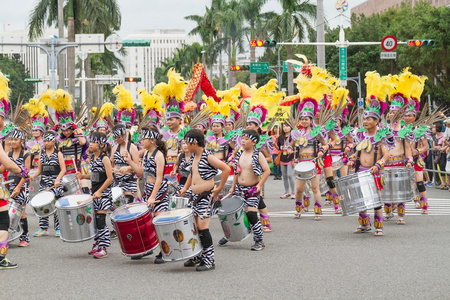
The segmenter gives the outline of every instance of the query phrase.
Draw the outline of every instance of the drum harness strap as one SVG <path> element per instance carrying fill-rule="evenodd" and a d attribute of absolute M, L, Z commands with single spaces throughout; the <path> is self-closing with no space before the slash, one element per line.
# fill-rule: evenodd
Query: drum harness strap
<path fill-rule="evenodd" d="M 358 172 L 361 165 L 360 159 L 361 151 L 358 151 L 357 153 L 357 157 L 355 165 L 355 173 L 357 173 Z M 378 150 L 378 145 L 377 145 L 374 150 L 374 156 L 373 163 L 375 166 L 376 160 L 377 162 Z"/>
<path fill-rule="evenodd" d="M 13 179 L 15 184 L 17 185 L 20 181 L 22 178 L 10 172 L 8 176 L 10 176 L 12 180 Z M 25 153 L 25 156 L 24 154 L 24 150 L 22 149 L 20 153 L 18 158 L 23 158 L 24 162 L 24 164 L 29 155 L 29 153 Z M 19 191 L 22 191 L 27 187 L 26 182 Z M 13 151 L 10 151 L 8 154 L 9 157 L 13 158 Z"/>

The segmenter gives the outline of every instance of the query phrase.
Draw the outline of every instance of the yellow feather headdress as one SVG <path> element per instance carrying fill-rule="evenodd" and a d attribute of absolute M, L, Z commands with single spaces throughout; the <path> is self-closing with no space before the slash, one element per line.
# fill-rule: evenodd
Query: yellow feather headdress
<path fill-rule="evenodd" d="M 0 100 L 4 99 L 5 100 L 8 102 L 11 94 L 11 90 L 8 85 L 9 81 L 9 80 L 1 71 L 0 74 Z"/>
<path fill-rule="evenodd" d="M 177 102 L 182 102 L 184 98 L 188 84 L 188 82 L 184 81 L 180 74 L 175 72 L 174 68 L 170 68 L 167 75 L 168 77 L 168 83 L 160 83 L 155 86 L 153 92 L 158 95 L 162 97 L 167 105 L 171 99 L 176 99 Z"/>
<path fill-rule="evenodd" d="M 115 86 L 112 92 L 116 95 L 116 107 L 120 110 L 127 110 L 131 112 L 134 104 L 134 102 L 130 91 L 125 88 L 122 84 Z"/>

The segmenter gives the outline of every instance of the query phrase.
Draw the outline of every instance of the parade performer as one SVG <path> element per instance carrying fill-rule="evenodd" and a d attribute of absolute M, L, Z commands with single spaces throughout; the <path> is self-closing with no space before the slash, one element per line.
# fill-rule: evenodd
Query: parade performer
<path fill-rule="evenodd" d="M 135 122 L 136 115 L 136 111 L 133 107 L 134 103 L 133 98 L 130 91 L 126 89 L 122 84 L 115 86 L 112 92 L 116 97 L 116 102 L 115 104 L 118 110 L 117 120 L 128 129 L 132 127 Z"/>
<path fill-rule="evenodd" d="M 113 180 L 112 169 L 110 158 L 110 146 L 107 141 L 106 135 L 99 132 L 95 132 L 91 134 L 89 148 L 89 152 L 92 153 L 90 159 L 90 166 L 91 174 L 82 174 L 79 172 L 75 173 L 78 179 L 90 179 L 92 185 L 91 192 L 95 214 L 96 222 L 95 221 L 97 231 L 94 239 L 95 241 L 92 248 L 88 253 L 94 257 L 100 259 L 108 256 L 106 248 L 111 245 L 110 234 L 106 221 L 106 215 L 107 211 L 112 205 L 112 197 L 111 184 Z"/>
<path fill-rule="evenodd" d="M 319 187 L 320 175 L 322 171 L 318 164 L 324 155 L 328 150 L 329 146 L 326 142 L 328 136 L 326 128 L 314 123 L 314 119 L 318 111 L 319 102 L 330 89 L 330 85 L 325 78 L 317 74 L 321 74 L 322 70 L 318 68 L 313 68 L 313 77 L 301 74 L 294 80 L 297 84 L 298 89 L 303 92 L 299 95 L 287 97 L 282 101 L 281 105 L 291 105 L 300 100 L 299 106 L 298 106 L 301 129 L 292 131 L 292 142 L 287 153 L 298 153 L 297 162 L 304 162 L 313 161 L 318 174 L 310 181 L 315 202 L 314 209 L 315 215 L 314 220 L 318 221 L 322 219 L 322 211 L 321 196 Z M 297 178 L 296 183 L 296 210 L 295 219 L 301 219 L 303 194 L 305 190 L 306 181 Z M 309 206 L 309 198 L 305 198 L 305 207 Z M 295 146 L 299 149 L 294 151 Z M 325 107 L 330 107 L 326 104 Z"/>
<path fill-rule="evenodd" d="M 47 105 L 55 109 L 55 115 L 58 121 L 53 130 L 57 131 L 61 128 L 61 134 L 56 141 L 59 143 L 58 147 L 64 156 L 66 168 L 66 174 L 75 174 L 80 168 L 83 157 L 87 150 L 88 146 L 87 142 L 82 129 L 77 127 L 75 123 L 74 112 L 72 105 L 72 95 L 61 89 L 59 89 L 55 92 L 49 89 L 40 95 L 40 99 Z"/>
<path fill-rule="evenodd" d="M 169 206 L 168 187 L 168 182 L 164 175 L 165 160 L 167 153 L 165 144 L 161 139 L 159 131 L 155 126 L 142 128 L 140 137 L 141 145 L 144 151 L 143 156 L 142 165 L 140 166 L 133 161 L 127 152 L 125 152 L 124 157 L 125 161 L 129 164 L 139 177 L 144 179 L 144 197 L 154 216 L 156 216 L 167 210 Z M 165 262 L 161 251 L 156 257 L 154 263 L 157 264 L 161 264 Z"/>
<path fill-rule="evenodd" d="M 367 72 L 365 80 L 367 88 L 366 108 L 364 113 L 363 126 L 364 130 L 358 130 L 354 136 L 354 140 L 356 145 L 356 153 L 350 156 L 348 164 L 349 168 L 355 167 L 355 173 L 369 170 L 374 176 L 378 188 L 381 189 L 381 185 L 380 172 L 389 156 L 389 151 L 385 144 L 386 138 L 378 128 L 380 120 L 387 106 L 386 102 L 386 98 L 392 89 L 391 81 L 387 76 L 381 77 L 377 72 Z M 364 233 L 371 230 L 371 226 L 370 217 L 365 210 L 359 213 L 359 221 L 360 225 L 353 233 Z M 375 217 L 374 215 L 375 236 L 383 236 L 383 221 L 382 206 L 374 208 Z"/>
<path fill-rule="evenodd" d="M 39 155 L 44 143 L 42 138 L 45 131 L 47 127 L 49 116 L 44 103 L 37 99 L 30 99 L 28 103 L 22 106 L 23 109 L 26 109 L 31 117 L 31 123 L 32 139 L 26 142 L 25 149 L 31 153 L 31 160 L 32 164 L 31 168 L 30 173 L 34 173 L 38 167 L 39 159 Z"/>
<path fill-rule="evenodd" d="M 9 106 L 10 104 L 9 99 L 11 95 L 11 90 L 8 85 L 9 80 L 4 74 L 0 72 L 0 138 L 3 149 L 7 152 L 11 150 L 9 143 L 5 142 L 7 138 L 7 134 L 11 132 L 12 128 L 4 132 L 5 126 L 5 119 L 8 114 L 9 110 Z"/>
<path fill-rule="evenodd" d="M 57 134 L 53 131 L 46 131 L 43 136 L 44 145 L 40 153 L 38 167 L 35 173 L 29 177 L 31 181 L 35 180 L 40 174 L 41 176 L 39 192 L 48 190 L 54 194 L 56 199 L 61 198 L 64 194 L 63 186 L 62 186 L 61 181 L 66 172 L 63 154 L 57 150 L 56 145 Z M 39 225 L 40 229 L 32 235 L 39 236 L 48 235 L 49 221 L 49 217 L 39 217 Z M 56 232 L 55 236 L 60 236 L 59 220 L 56 211 L 54 217 L 54 228 Z"/>
<path fill-rule="evenodd" d="M 423 91 L 427 77 L 421 75 L 414 84 L 408 104 L 405 110 L 403 119 L 407 127 L 410 124 L 415 127 L 408 136 L 414 161 L 415 177 L 419 194 L 418 199 L 414 199 L 416 208 L 422 209 L 422 214 L 428 214 L 428 205 L 426 188 L 423 179 L 423 170 L 425 166 L 424 160 L 427 156 L 428 152 L 428 144 L 427 140 L 428 136 L 428 127 L 426 123 L 430 125 L 434 123 L 434 120 L 429 120 L 426 116 L 426 112 L 427 108 L 425 107 L 420 117 L 416 120 L 420 107 L 420 97 Z"/>
<path fill-rule="evenodd" d="M 177 73 L 176 73 L 172 67 L 168 72 L 168 83 L 160 83 L 155 86 L 153 92 L 161 97 L 164 101 L 166 113 L 165 118 L 166 126 L 160 130 L 162 135 L 162 139 L 166 144 L 167 151 L 166 164 L 164 175 L 168 176 L 172 171 L 178 155 L 179 149 L 179 143 L 177 139 L 177 136 L 181 128 L 182 113 L 184 106 L 183 98 L 184 99 L 188 83 Z"/>
<path fill-rule="evenodd" d="M 199 256 L 192 258 L 185 262 L 185 267 L 192 267 L 200 263 L 195 270 L 200 271 L 206 271 L 215 269 L 214 256 L 214 248 L 212 238 L 209 229 L 209 224 L 212 216 L 217 213 L 218 207 L 216 200 L 227 180 L 231 169 L 224 163 L 205 149 L 204 135 L 198 129 L 192 129 L 186 133 L 185 138 L 189 151 L 193 153 L 190 159 L 191 171 L 185 186 L 179 192 L 180 196 L 184 196 L 190 186 L 192 190 L 192 195 L 190 200 L 203 249 Z M 214 176 L 218 174 L 218 169 L 222 170 L 221 180 L 218 187 L 214 187 Z"/>
<path fill-rule="evenodd" d="M 259 195 L 264 184 L 270 175 L 270 169 L 266 159 L 263 154 L 254 148 L 259 141 L 259 134 L 253 130 L 244 130 L 241 139 L 242 149 L 238 151 L 236 156 L 235 169 L 233 183 L 230 193 L 238 195 L 243 197 L 248 210 L 246 214 L 254 236 L 254 240 L 255 244 L 251 247 L 251 250 L 258 251 L 262 250 L 266 247 L 263 241 L 263 233 L 261 223 L 257 215 L 258 208 L 260 199 Z"/>
<path fill-rule="evenodd" d="M 392 77 L 392 81 L 395 86 L 395 89 L 390 96 L 391 103 L 388 115 L 390 122 L 390 129 L 393 135 L 393 142 L 396 143 L 389 148 L 389 157 L 385 165 L 385 168 L 401 167 L 412 167 L 414 164 L 414 160 L 411 153 L 411 147 L 407 137 L 412 126 L 406 126 L 402 128 L 401 119 L 405 108 L 408 102 L 414 82 L 418 80 L 418 76 L 414 76 L 406 68 L 400 75 Z M 398 216 L 397 225 L 405 225 L 404 217 L 405 213 L 405 203 L 398 203 L 397 210 Z M 394 217 L 392 203 L 384 203 L 385 216 L 385 220 L 388 220 Z"/>
<path fill-rule="evenodd" d="M 102 105 L 98 121 L 94 123 L 94 127 L 95 131 L 100 132 L 108 136 L 108 132 L 110 131 L 113 126 L 113 121 L 111 117 L 112 111 L 113 113 L 114 106 L 112 103 L 108 102 Z"/>
<path fill-rule="evenodd" d="M 24 210 L 20 222 L 23 232 L 19 239 L 19 247 L 26 247 L 30 242 L 28 230 L 28 224 L 27 215 L 25 210 L 26 204 L 28 204 L 30 200 L 26 179 L 13 173 L 8 173 L 8 180 L 13 180 L 13 183 L 9 183 L 7 187 L 10 193 L 11 200 L 16 202 L 24 208 Z M 8 153 L 8 157 L 18 166 L 23 169 L 30 165 L 30 158 L 29 153 L 24 152 L 25 132 L 16 127 L 11 133 L 9 140 L 10 146 L 12 150 Z M 3 164 L 0 168 L 0 173 L 5 172 L 5 167 Z"/>
<path fill-rule="evenodd" d="M 227 145 L 230 141 L 230 139 L 225 139 L 224 134 L 225 120 L 230 111 L 230 107 L 228 103 L 222 100 L 220 103 L 215 102 L 212 98 L 207 98 L 208 107 L 212 115 L 210 119 L 211 127 L 211 131 L 208 132 L 205 137 L 205 148 L 222 161 L 226 161 L 227 155 L 226 151 Z"/>

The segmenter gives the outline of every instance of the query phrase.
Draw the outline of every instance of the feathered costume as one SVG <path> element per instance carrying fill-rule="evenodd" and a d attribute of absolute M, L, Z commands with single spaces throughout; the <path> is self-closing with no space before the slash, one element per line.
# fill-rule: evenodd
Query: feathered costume
<path fill-rule="evenodd" d="M 44 103 L 39 99 L 30 99 L 28 103 L 22 106 L 23 109 L 26 109 L 31 117 L 31 128 L 34 132 L 36 130 L 41 132 L 42 135 L 45 131 L 48 123 L 49 116 Z M 40 151 L 43 146 L 43 140 L 37 141 L 34 138 L 26 142 L 26 150 L 30 151 L 33 155 L 38 155 Z"/>
<path fill-rule="evenodd" d="M 143 108 L 143 113 L 145 117 L 146 115 L 150 125 L 158 126 L 161 118 L 161 112 L 163 112 L 162 103 L 162 97 L 154 93 L 148 94 L 144 88 L 139 91 L 140 100 L 142 104 Z"/>
<path fill-rule="evenodd" d="M 7 114 L 8 116 L 10 100 L 9 99 L 11 94 L 11 90 L 8 85 L 9 80 L 4 74 L 0 72 L 0 117 L 6 118 Z M 14 127 L 14 125 L 10 124 L 11 125 L 4 128 L 3 128 L 0 134 L 0 141 L 6 138 L 12 131 Z"/>
<path fill-rule="evenodd" d="M 134 102 L 130 91 L 127 90 L 122 84 L 115 86 L 112 92 L 116 95 L 116 101 L 115 105 L 119 111 L 117 117 L 118 121 L 122 124 L 127 127 L 131 127 L 135 122 L 136 112 L 134 108 L 133 109 Z"/>
<path fill-rule="evenodd" d="M 103 104 L 100 111 L 100 115 L 99 120 L 93 125 L 96 130 L 100 128 L 105 128 L 106 130 L 110 130 L 113 124 L 110 124 L 111 116 L 113 112 L 114 106 L 112 103 L 108 102 Z"/>

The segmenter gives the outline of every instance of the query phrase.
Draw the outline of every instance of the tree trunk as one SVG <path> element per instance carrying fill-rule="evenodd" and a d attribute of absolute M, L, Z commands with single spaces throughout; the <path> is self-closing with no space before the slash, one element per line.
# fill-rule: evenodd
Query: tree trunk
<path fill-rule="evenodd" d="M 58 70 L 57 68 L 58 76 L 58 88 L 60 89 L 64 89 L 65 87 L 65 54 L 61 53 L 58 57 L 57 64 L 58 62 Z M 64 38 L 64 22 L 63 9 L 64 5 L 63 0 L 58 0 L 58 38 Z"/>
<path fill-rule="evenodd" d="M 69 93 L 74 96 L 75 94 L 75 48 L 70 46 L 67 50 L 68 62 L 68 71 L 69 89 Z M 74 17 L 69 17 L 68 20 L 68 41 L 71 42 L 75 42 Z"/>
<path fill-rule="evenodd" d="M 325 40 L 324 27 L 324 15 L 323 0 L 317 0 L 317 14 L 316 18 L 317 30 L 317 42 L 324 42 Z M 318 67 L 324 69 L 325 69 L 325 46 L 323 45 L 318 45 L 317 48 L 317 59 Z"/>
<path fill-rule="evenodd" d="M 223 90 L 223 77 L 222 73 L 223 69 L 222 60 L 222 50 L 220 50 L 219 53 L 219 90 Z M 223 38 L 222 37 L 222 28 L 219 28 L 219 39 Z"/>
<path fill-rule="evenodd" d="M 293 74 L 293 66 L 292 64 L 288 64 L 288 96 L 290 96 L 294 95 L 294 91 Z M 287 45 L 287 55 L 288 59 L 292 59 L 292 46 Z"/>
<path fill-rule="evenodd" d="M 228 61 L 228 87 L 225 88 L 228 89 L 231 87 L 232 73 L 235 71 L 231 71 L 231 63 L 232 65 L 231 58 L 231 39 L 228 39 L 227 43 Z"/>

